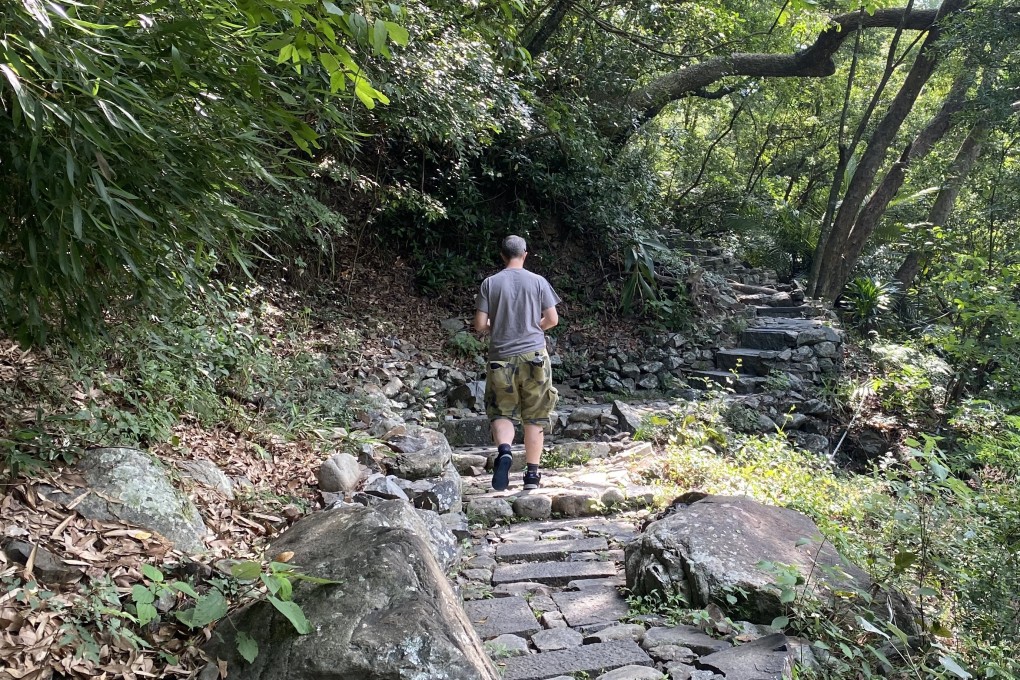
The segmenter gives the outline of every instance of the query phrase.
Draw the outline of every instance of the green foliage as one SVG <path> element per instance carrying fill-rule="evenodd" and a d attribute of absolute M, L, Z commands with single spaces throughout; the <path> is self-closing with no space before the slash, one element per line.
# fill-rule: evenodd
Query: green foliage
<path fill-rule="evenodd" d="M 587 464 L 591 459 L 591 450 L 586 446 L 583 447 L 576 447 L 566 450 L 560 447 L 554 447 L 543 452 L 542 459 L 543 466 L 552 469 L 565 468 Z"/>
<path fill-rule="evenodd" d="M 860 276 L 854 279 L 847 284 L 841 300 L 848 309 L 848 319 L 853 326 L 860 331 L 865 332 L 873 330 L 878 326 L 882 316 L 891 310 L 894 295 L 900 290 L 896 281 L 879 282 L 869 277 Z"/>
<path fill-rule="evenodd" d="M 300 608 L 292 599 L 293 583 L 304 581 L 319 584 L 332 584 L 336 582 L 303 574 L 293 565 L 277 562 L 266 563 L 244 561 L 233 564 L 230 578 L 213 578 L 203 585 L 168 577 L 158 568 L 148 564 L 141 564 L 143 580 L 133 585 L 128 599 L 122 596 L 117 585 L 110 579 L 94 579 L 75 597 L 55 597 L 36 583 L 4 578 L 4 590 L 32 609 L 52 612 L 64 621 L 62 644 L 74 647 L 87 658 L 96 663 L 100 662 L 100 647 L 105 644 L 125 645 L 133 649 L 152 648 L 151 624 L 171 624 L 175 621 L 205 640 L 202 630 L 226 617 L 230 609 L 266 599 L 290 620 L 298 634 L 306 634 L 312 631 Z M 258 654 L 258 645 L 247 631 L 238 631 L 237 644 L 239 653 L 250 663 Z"/>
<path fill-rule="evenodd" d="M 293 151 L 311 152 L 321 135 L 310 125 L 331 126 L 333 135 L 351 137 L 335 93 L 346 88 L 368 108 L 388 98 L 370 85 L 365 69 L 352 59 L 356 51 L 389 56 L 388 42 L 407 43 L 407 31 L 389 19 L 400 19 L 396 5 L 251 1 L 239 4 L 184 1 L 145 8 L 144 14 L 129 0 L 56 5 L 13 1 L 0 19 L 0 136 L 11 142 L 0 148 L 0 326 L 40 343 L 50 328 L 87 333 L 100 323 L 108 303 L 132 297 L 161 298 L 181 280 L 205 277 L 220 254 L 245 267 L 245 243 L 266 228 L 234 200 L 253 181 L 273 183 L 302 169 L 304 162 Z"/>
<path fill-rule="evenodd" d="M 994 267 L 981 257 L 957 256 L 954 266 L 945 270 L 933 281 L 948 304 L 945 316 L 926 330 L 925 340 L 933 345 L 952 365 L 954 373 L 947 395 L 948 402 L 956 404 L 966 395 L 976 396 L 986 391 L 1011 399 L 1020 389 L 1020 343 L 1017 339 L 1020 328 L 1020 306 L 1015 297 L 1015 289 L 1020 277 L 1020 265 Z"/>
<path fill-rule="evenodd" d="M 488 347 L 487 342 L 478 339 L 473 335 L 466 331 L 459 331 L 453 335 L 447 340 L 446 345 L 455 355 L 468 358 L 478 355 L 484 352 Z"/>
<path fill-rule="evenodd" d="M 276 430 L 287 437 L 296 437 L 322 429 L 350 424 L 349 397 L 335 389 L 332 366 L 325 356 L 304 349 L 285 353 L 270 352 L 273 341 L 265 324 L 271 320 L 264 289 L 245 289 L 216 283 L 191 289 L 188 297 L 180 297 L 167 315 L 113 327 L 105 339 L 82 344 L 73 352 L 39 364 L 40 375 L 27 386 L 0 384 L 0 473 L 14 474 L 56 460 L 71 461 L 77 451 L 90 445 L 146 446 L 167 441 L 180 418 L 186 417 L 208 426 L 231 421 L 239 431 L 251 428 Z M 34 410 L 34 418 L 16 418 L 27 402 Z"/>
<path fill-rule="evenodd" d="M 977 403 L 957 417 L 961 447 L 944 456 L 930 437 L 922 443 L 910 441 L 899 462 L 889 461 L 869 475 L 851 476 L 816 455 L 796 450 L 782 437 L 745 437 L 729 432 L 720 406 L 703 405 L 689 412 L 663 419 L 649 435 L 666 447 L 666 462 L 654 475 L 676 490 L 663 496 L 694 489 L 710 493 L 751 496 L 763 502 L 793 508 L 811 516 L 838 550 L 869 572 L 877 583 L 904 590 L 922 609 L 923 636 L 904 645 L 903 632 L 876 617 L 872 593 L 844 593 L 824 602 L 804 597 L 807 579 L 797 571 L 777 564 L 763 565 L 775 574 L 777 591 L 790 610 L 775 623 L 809 639 L 822 662 L 823 677 L 951 677 L 955 664 L 978 677 L 1016 677 L 1017 631 L 1012 603 L 1020 589 L 1016 533 L 1020 528 L 1020 497 L 1017 492 L 1015 456 L 1006 448 L 1015 436 L 1001 427 L 1007 414 Z M 954 476 L 951 470 L 965 471 L 973 480 L 969 484 Z M 739 610 L 740 594 L 729 604 Z M 635 602 L 637 611 L 650 603 Z"/>
<path fill-rule="evenodd" d="M 949 365 L 938 357 L 929 352 L 923 352 L 908 346 L 891 343 L 873 343 L 869 349 L 880 370 L 870 380 L 870 389 L 878 398 L 884 411 L 902 416 L 909 420 L 934 423 L 940 414 L 940 407 L 944 401 L 951 372 Z"/>
<path fill-rule="evenodd" d="M 655 276 L 654 252 L 666 249 L 664 245 L 652 238 L 636 237 L 632 243 L 624 249 L 624 259 L 623 263 L 625 278 L 620 304 L 624 312 L 633 312 L 639 299 L 643 304 L 659 300 L 657 293 L 658 286 Z"/>

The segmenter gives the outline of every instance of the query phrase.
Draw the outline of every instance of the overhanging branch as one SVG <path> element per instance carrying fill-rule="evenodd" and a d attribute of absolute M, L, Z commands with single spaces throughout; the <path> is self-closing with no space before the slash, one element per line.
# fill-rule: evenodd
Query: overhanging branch
<path fill-rule="evenodd" d="M 713 58 L 662 76 L 630 94 L 626 100 L 627 107 L 637 111 L 639 124 L 650 120 L 672 101 L 700 92 L 713 83 L 727 76 L 770 77 L 825 77 L 833 74 L 836 69 L 833 57 L 845 40 L 859 30 L 864 29 L 901 27 L 906 30 L 927 30 L 940 18 L 936 9 L 889 8 L 876 11 L 873 15 L 857 12 L 836 16 L 813 44 L 794 54 L 737 53 Z"/>

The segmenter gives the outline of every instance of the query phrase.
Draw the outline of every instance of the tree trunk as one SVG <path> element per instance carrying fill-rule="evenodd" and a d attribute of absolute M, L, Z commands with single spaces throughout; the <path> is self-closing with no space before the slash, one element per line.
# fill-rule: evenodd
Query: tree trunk
<path fill-rule="evenodd" d="M 973 80 L 973 71 L 966 70 L 958 77 L 941 109 L 905 148 L 898 161 L 894 163 L 877 188 L 867 200 L 856 221 L 842 250 L 842 257 L 846 265 L 842 281 L 837 284 L 842 291 L 850 272 L 862 253 L 868 240 L 874 232 L 890 203 L 904 183 L 909 166 L 927 155 L 933 147 L 953 127 L 955 115 L 964 107 L 967 91 Z"/>
<path fill-rule="evenodd" d="M 817 277 L 810 289 L 813 296 L 834 301 L 839 294 L 857 257 L 848 258 L 844 252 L 860 210 L 872 186 L 889 148 L 923 88 L 933 73 L 938 59 L 937 46 L 941 33 L 937 26 L 930 30 L 902 86 L 872 135 L 855 171 L 832 226 L 827 241 L 819 244 L 815 257 L 821 259 Z M 966 0 L 944 0 L 939 12 L 943 16 L 958 11 Z"/>
<path fill-rule="evenodd" d="M 571 8 L 577 0 L 557 0 L 548 15 L 525 46 L 532 57 L 536 57 L 543 52 L 548 41 L 559 27 Z"/>
<path fill-rule="evenodd" d="M 930 209 L 927 221 L 929 228 L 945 225 L 954 207 L 956 199 L 967 177 L 980 155 L 983 142 L 988 130 L 988 122 L 983 120 L 975 124 L 961 145 L 947 173 L 947 177 Z M 895 277 L 904 292 L 912 286 L 925 258 L 925 252 L 916 248 L 907 255 L 896 273 Z"/>

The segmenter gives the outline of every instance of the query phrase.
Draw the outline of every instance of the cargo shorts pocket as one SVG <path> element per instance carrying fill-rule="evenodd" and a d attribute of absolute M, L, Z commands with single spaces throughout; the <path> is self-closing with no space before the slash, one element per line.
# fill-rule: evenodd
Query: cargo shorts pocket
<path fill-rule="evenodd" d="M 518 414 L 518 403 L 519 399 L 516 381 L 517 368 L 511 361 L 489 361 L 486 379 L 485 396 L 486 414 L 490 419 L 503 418 L 516 418 Z"/>

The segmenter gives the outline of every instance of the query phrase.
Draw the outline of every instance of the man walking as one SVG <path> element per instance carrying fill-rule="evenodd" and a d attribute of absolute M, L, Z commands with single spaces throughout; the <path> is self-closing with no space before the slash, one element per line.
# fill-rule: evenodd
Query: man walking
<path fill-rule="evenodd" d="M 557 325 L 558 315 L 555 306 L 561 301 L 546 279 L 523 268 L 527 253 L 525 239 L 511 234 L 502 241 L 500 252 L 506 268 L 484 280 L 476 300 L 475 329 L 481 333 L 491 333 L 485 391 L 486 412 L 490 420 L 493 439 L 498 447 L 491 487 L 501 491 L 509 486 L 509 471 L 512 462 L 511 447 L 515 433 L 514 420 L 523 423 L 527 468 L 523 480 L 525 490 L 538 488 L 541 476 L 538 470 L 544 441 L 544 429 L 559 396 L 553 386 L 550 359 L 545 347 L 545 331 Z"/>

